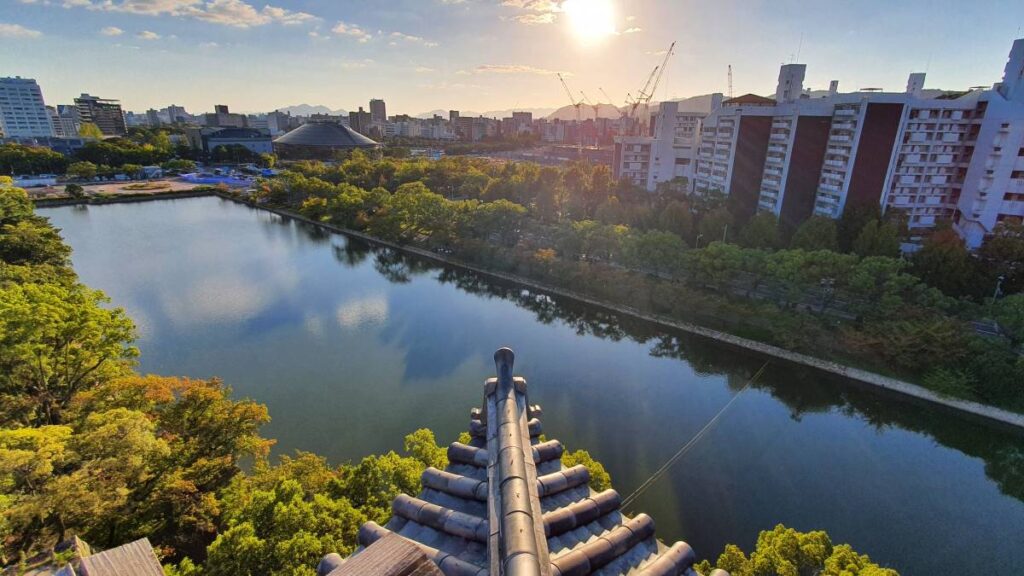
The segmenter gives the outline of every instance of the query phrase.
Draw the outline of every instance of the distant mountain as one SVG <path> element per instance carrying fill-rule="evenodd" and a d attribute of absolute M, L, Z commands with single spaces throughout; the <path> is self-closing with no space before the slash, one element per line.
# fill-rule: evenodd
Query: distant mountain
<path fill-rule="evenodd" d="M 575 108 L 571 105 L 567 105 L 553 111 L 545 117 L 549 120 L 553 120 L 572 121 L 576 119 L 576 113 Z M 614 105 L 602 103 L 598 105 L 597 117 L 601 118 L 616 119 L 620 118 L 621 114 L 620 109 Z M 580 107 L 580 116 L 581 120 L 595 119 L 595 112 L 592 106 L 585 104 Z"/>
<path fill-rule="evenodd" d="M 342 109 L 332 110 L 326 106 L 318 105 L 300 104 L 276 109 L 281 112 L 288 113 L 294 116 L 310 116 L 314 114 L 347 115 L 347 111 Z"/>

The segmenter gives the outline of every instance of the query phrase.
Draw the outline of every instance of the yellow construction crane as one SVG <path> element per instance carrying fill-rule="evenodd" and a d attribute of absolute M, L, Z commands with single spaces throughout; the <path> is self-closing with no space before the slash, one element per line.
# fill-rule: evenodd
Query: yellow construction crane
<path fill-rule="evenodd" d="M 578 155 L 578 159 L 582 159 L 582 132 L 580 107 L 584 100 L 576 100 L 573 95 L 562 75 L 559 72 L 557 75 L 570 101 L 571 105 L 575 108 L 576 122 L 576 127 L 578 135 L 578 145 L 577 149 Z"/>

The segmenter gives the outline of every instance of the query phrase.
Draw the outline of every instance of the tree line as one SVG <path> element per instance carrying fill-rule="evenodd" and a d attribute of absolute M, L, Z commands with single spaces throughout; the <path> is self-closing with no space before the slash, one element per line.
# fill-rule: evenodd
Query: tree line
<path fill-rule="evenodd" d="M 573 164 L 563 168 L 450 157 L 439 161 L 372 159 L 358 152 L 336 165 L 300 161 L 281 177 L 263 182 L 258 200 L 292 207 L 310 218 L 365 232 L 387 240 L 424 246 L 488 268 L 523 275 L 647 312 L 699 323 L 800 351 L 917 381 L 939 392 L 1024 411 L 1024 364 L 1019 353 L 1024 339 L 1024 297 L 1021 293 L 1024 229 L 1016 222 L 1004 222 L 976 254 L 969 253 L 951 228 L 941 228 L 924 239 L 921 250 L 905 258 L 899 248 L 909 232 L 897 213 L 882 218 L 876 208 L 852 207 L 840 221 L 814 217 L 794 227 L 780 224 L 772 213 L 758 213 L 744 222 L 725 195 L 650 194 L 612 178 L 607 167 Z M 979 336 L 972 321 L 998 319 L 1002 337 Z M 1001 297 L 993 300 L 989 291 L 1001 281 Z"/>
<path fill-rule="evenodd" d="M 72 178 L 90 180 L 96 177 L 111 177 L 118 173 L 135 177 L 140 174 L 143 166 L 160 165 L 163 169 L 181 172 L 195 171 L 197 160 L 207 160 L 223 163 L 256 163 L 265 167 L 273 167 L 277 158 L 271 154 L 257 154 L 242 145 L 216 146 L 208 156 L 186 144 L 172 144 L 169 130 L 132 127 L 126 137 L 98 139 L 87 142 L 70 157 L 45 147 L 11 143 L 0 145 L 0 174 L 9 176 L 48 174 L 66 175 Z"/>

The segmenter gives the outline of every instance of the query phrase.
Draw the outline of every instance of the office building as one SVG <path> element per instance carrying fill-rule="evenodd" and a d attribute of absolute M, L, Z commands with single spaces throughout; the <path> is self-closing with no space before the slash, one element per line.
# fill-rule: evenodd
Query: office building
<path fill-rule="evenodd" d="M 84 93 L 74 100 L 81 124 L 90 123 L 95 124 L 105 136 L 123 136 L 127 134 L 127 128 L 123 112 L 119 100 L 100 98 Z"/>
<path fill-rule="evenodd" d="M 730 194 L 745 217 L 761 209 L 777 214 L 786 226 L 795 227 L 814 214 L 838 219 L 847 207 L 865 203 L 905 211 L 911 229 L 925 230 L 945 221 L 951 222 L 970 247 L 977 247 L 1003 219 L 1024 217 L 1024 39 L 1015 41 L 1001 81 L 989 89 L 973 89 L 957 92 L 926 90 L 924 73 L 911 73 L 904 92 L 882 92 L 874 89 L 842 94 L 834 81 L 826 96 L 814 98 L 803 89 L 804 66 L 794 64 L 782 66 L 775 99 L 749 95 L 728 100 L 703 121 L 695 178 L 695 191 L 719 190 Z"/>
<path fill-rule="evenodd" d="M 40 88 L 34 79 L 15 77 L 0 78 L 0 135 L 12 138 L 49 137 L 55 135 L 50 113 L 45 105 Z"/>
<path fill-rule="evenodd" d="M 371 99 L 369 103 L 371 122 L 382 126 L 387 120 L 385 100 L 380 99 Z"/>
<path fill-rule="evenodd" d="M 248 127 L 247 119 L 246 115 L 242 114 L 230 113 L 229 109 L 227 105 L 215 105 L 215 112 L 204 114 L 204 125 L 208 127 L 231 128 L 243 128 Z"/>
<path fill-rule="evenodd" d="M 349 127 L 359 133 L 365 135 L 369 135 L 372 121 L 371 113 L 367 112 L 360 106 L 357 111 L 353 111 L 349 113 Z"/>

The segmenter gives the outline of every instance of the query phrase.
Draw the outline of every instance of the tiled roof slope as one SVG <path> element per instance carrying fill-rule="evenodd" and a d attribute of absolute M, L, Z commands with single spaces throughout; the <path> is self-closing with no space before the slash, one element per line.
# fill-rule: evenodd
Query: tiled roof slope
<path fill-rule="evenodd" d="M 561 464 L 563 446 L 557 440 L 539 441 L 541 408 L 528 404 L 526 380 L 512 376 L 514 354 L 505 347 L 494 354 L 498 377 L 489 379 L 484 386 L 483 408 L 471 410 L 470 444 L 452 443 L 448 450 L 449 466 L 443 471 L 428 467 L 422 477 L 423 490 L 416 498 L 401 494 L 393 501 L 393 518 L 383 527 L 370 521 L 360 528 L 359 543 L 364 548 L 393 533 L 416 543 L 446 576 L 574 576 L 591 574 L 608 575 L 655 576 L 672 575 L 699 576 L 692 568 L 696 556 L 688 544 L 679 541 L 668 548 L 655 538 L 654 522 L 646 513 L 630 518 L 621 513 L 621 496 L 613 489 L 598 493 L 589 488 L 589 472 L 582 464 L 568 469 Z M 722 570 L 707 576 L 729 576 Z"/>

